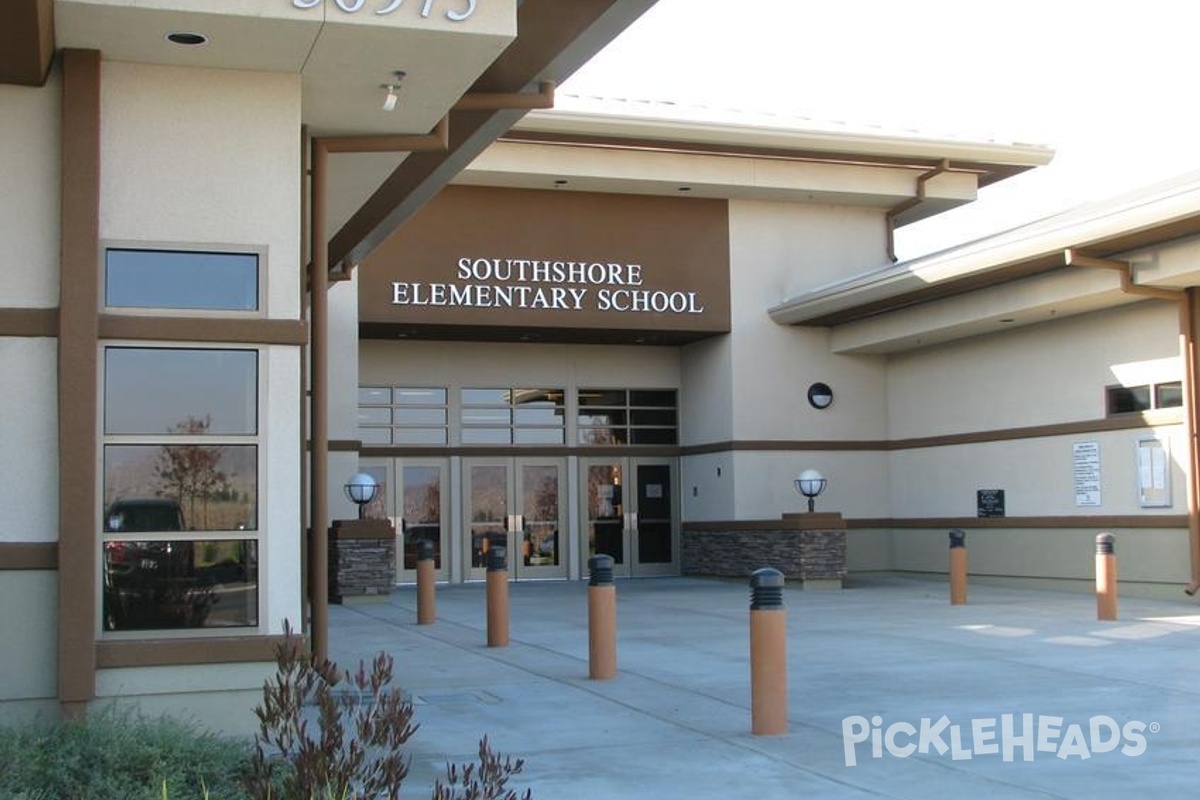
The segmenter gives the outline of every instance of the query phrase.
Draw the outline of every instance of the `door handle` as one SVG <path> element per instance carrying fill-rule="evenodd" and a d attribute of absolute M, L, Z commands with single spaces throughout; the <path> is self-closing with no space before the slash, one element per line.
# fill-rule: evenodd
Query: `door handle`
<path fill-rule="evenodd" d="M 631 530 L 636 530 L 638 525 L 638 516 L 637 512 L 628 512 L 626 515 L 626 527 Z"/>
<path fill-rule="evenodd" d="M 508 515 L 508 531 L 512 533 L 518 533 L 523 531 L 524 527 L 524 515 L 518 514 L 514 514 L 512 515 Z"/>

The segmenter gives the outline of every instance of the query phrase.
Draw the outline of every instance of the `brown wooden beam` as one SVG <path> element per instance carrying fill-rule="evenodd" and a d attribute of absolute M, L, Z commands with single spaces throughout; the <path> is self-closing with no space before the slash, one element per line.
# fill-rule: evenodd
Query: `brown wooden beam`
<path fill-rule="evenodd" d="M 96 579 L 99 547 L 97 531 L 98 314 L 100 293 L 97 255 L 99 251 L 101 67 L 100 52 L 92 50 L 64 50 L 63 59 L 61 169 L 61 252 L 58 348 L 59 535 L 58 692 L 64 715 L 80 715 L 95 695 Z"/>
<path fill-rule="evenodd" d="M 55 50 L 53 0 L 5 0 L 0 9 L 0 83 L 9 83 L 32 86 L 43 86 L 48 77 Z"/>
<path fill-rule="evenodd" d="M 455 110 L 451 112 L 449 146 L 445 152 L 416 152 L 404 159 L 329 242 L 329 267 L 334 273 L 347 273 L 523 115 L 524 109 Z M 586 52 L 572 52 L 574 63 L 564 63 L 563 54 L 582 42 L 591 45 L 586 37 L 589 30 L 620 4 L 622 0 L 526 0 L 518 6 L 518 37 L 477 80 L 467 94 L 522 94 L 530 84 L 553 78 L 560 82 L 608 40 L 598 41 Z M 546 74 L 560 67 L 564 74 Z M 653 3 L 645 2 L 642 12 Z"/>

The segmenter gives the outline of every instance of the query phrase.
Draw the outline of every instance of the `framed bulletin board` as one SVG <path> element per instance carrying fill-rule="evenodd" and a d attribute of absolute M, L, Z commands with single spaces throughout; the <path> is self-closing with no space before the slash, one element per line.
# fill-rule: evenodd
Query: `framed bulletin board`
<path fill-rule="evenodd" d="M 1167 507 L 1172 506 L 1169 442 L 1151 437 L 1137 439 L 1137 474 L 1139 503 L 1141 507 Z"/>

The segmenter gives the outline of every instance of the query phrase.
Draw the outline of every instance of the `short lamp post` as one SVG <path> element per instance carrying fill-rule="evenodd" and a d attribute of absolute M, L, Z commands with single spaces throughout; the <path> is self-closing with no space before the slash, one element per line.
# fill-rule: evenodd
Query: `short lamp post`
<path fill-rule="evenodd" d="M 372 476 L 363 472 L 356 474 L 344 485 L 346 497 L 358 506 L 358 519 L 363 519 L 365 505 L 369 504 L 375 498 L 378 491 L 378 484 Z"/>
<path fill-rule="evenodd" d="M 818 471 L 811 469 L 806 469 L 795 478 L 794 485 L 797 492 L 807 498 L 809 514 L 814 512 L 815 499 L 826 488 L 827 480 Z"/>

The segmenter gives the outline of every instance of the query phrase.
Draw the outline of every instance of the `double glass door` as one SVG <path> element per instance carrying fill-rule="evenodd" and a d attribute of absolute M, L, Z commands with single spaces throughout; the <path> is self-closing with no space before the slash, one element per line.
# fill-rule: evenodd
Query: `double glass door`
<path fill-rule="evenodd" d="M 560 458 L 470 458 L 463 461 L 464 546 L 468 579 L 485 579 L 489 553 L 493 547 L 505 546 L 508 572 L 511 579 L 550 578 L 565 578 L 567 574 L 567 543 L 565 462 Z"/>
<path fill-rule="evenodd" d="M 674 487 L 674 469 L 672 460 L 648 458 L 582 459 L 582 484 L 587 497 L 583 507 L 583 530 L 586 541 L 583 556 L 585 576 L 587 557 L 606 553 L 614 558 L 614 574 L 626 577 L 672 574 L 678 572 L 678 551 L 675 521 L 678 517 Z"/>
<path fill-rule="evenodd" d="M 389 518 L 395 527 L 397 538 L 396 583 L 415 583 L 417 562 L 421 541 L 432 541 L 437 581 L 449 580 L 449 468 L 447 459 L 363 459 L 359 469 L 373 476 L 380 487 L 375 499 L 364 508 L 364 516 L 371 518 Z"/>

